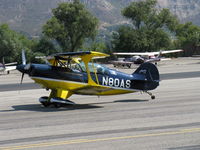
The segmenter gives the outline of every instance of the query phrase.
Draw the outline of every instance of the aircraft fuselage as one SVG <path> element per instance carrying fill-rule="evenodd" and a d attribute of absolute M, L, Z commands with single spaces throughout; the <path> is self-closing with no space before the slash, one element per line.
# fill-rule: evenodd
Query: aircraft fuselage
<path fill-rule="evenodd" d="M 87 92 L 90 91 L 90 87 L 86 93 L 86 91 L 81 90 L 82 87 L 88 84 L 88 76 L 86 72 L 83 72 L 73 69 L 66 68 L 62 67 L 54 66 L 43 64 L 30 64 L 28 68 L 24 65 L 18 66 L 18 70 L 19 70 L 24 73 L 27 73 L 35 82 L 40 84 L 44 87 L 48 89 L 56 89 L 56 88 L 69 90 L 72 91 L 77 94 L 92 94 L 91 92 Z M 113 90 L 119 90 L 123 93 L 125 93 L 137 91 L 141 90 L 143 91 L 152 90 L 156 88 L 159 84 L 158 81 L 151 81 L 143 74 L 128 74 L 120 72 L 119 71 L 106 68 L 107 69 L 103 68 L 104 70 L 105 71 L 90 72 L 91 77 L 94 82 L 98 85 L 109 87 L 113 88 Z M 103 91 L 99 90 L 99 94 L 98 92 L 94 92 L 94 94 L 98 95 L 102 92 L 106 93 Z M 112 93 L 108 92 L 108 96 Z M 77 90 L 77 86 L 79 90 Z"/>

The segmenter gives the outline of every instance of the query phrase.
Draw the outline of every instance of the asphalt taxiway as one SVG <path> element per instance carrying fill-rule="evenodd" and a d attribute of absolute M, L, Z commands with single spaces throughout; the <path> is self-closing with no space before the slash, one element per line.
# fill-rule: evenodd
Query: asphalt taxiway
<path fill-rule="evenodd" d="M 26 76 L 22 85 L 19 85 L 21 75 L 17 71 L 8 75 L 0 75 L 0 95 L 1 99 L 0 110 L 0 149 L 7 149 L 11 150 L 18 149 L 79 149 L 83 150 L 88 149 L 110 150 L 123 149 L 133 150 L 134 149 L 149 149 L 158 150 L 162 149 L 175 150 L 199 150 L 200 148 L 200 64 L 200 58 L 180 58 L 170 61 L 159 63 L 158 67 L 161 74 L 161 79 L 160 86 L 152 93 L 156 95 L 156 100 L 151 100 L 149 96 L 145 94 L 137 93 L 113 96 L 106 96 L 100 97 L 75 95 L 69 98 L 76 103 L 76 105 L 59 108 L 45 108 L 40 105 L 38 101 L 39 97 L 50 94 L 49 92 L 34 85 L 32 81 Z M 134 68 L 130 69 L 119 69 L 122 71 L 132 73 Z"/>

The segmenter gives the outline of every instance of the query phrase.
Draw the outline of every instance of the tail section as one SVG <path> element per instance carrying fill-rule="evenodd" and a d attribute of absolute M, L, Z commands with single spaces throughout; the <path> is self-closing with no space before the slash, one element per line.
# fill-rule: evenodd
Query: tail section
<path fill-rule="evenodd" d="M 5 65 L 5 61 L 3 56 L 2 61 L 2 65 L 4 69 L 6 68 Z"/>
<path fill-rule="evenodd" d="M 138 69 L 137 67 L 137 70 L 132 74 L 144 75 L 148 81 L 153 81 L 157 80 L 158 81 L 160 80 L 159 73 L 157 68 L 154 64 L 150 63 L 143 63 L 143 65 L 142 63 Z"/>
<path fill-rule="evenodd" d="M 158 56 L 157 54 L 157 58 L 161 58 L 162 56 L 162 50 L 160 50 Z"/>
<path fill-rule="evenodd" d="M 159 78 L 159 73 L 157 68 L 154 64 L 150 63 L 145 63 L 141 64 L 139 68 L 133 73 L 134 81 L 133 79 L 134 86 L 133 84 L 134 88 L 146 91 L 148 90 L 152 90 L 156 88 L 159 84 L 160 76 Z"/>

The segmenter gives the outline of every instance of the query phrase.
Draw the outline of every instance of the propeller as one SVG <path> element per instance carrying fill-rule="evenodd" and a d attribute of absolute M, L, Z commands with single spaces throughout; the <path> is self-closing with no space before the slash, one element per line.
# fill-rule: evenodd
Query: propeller
<path fill-rule="evenodd" d="M 23 69 L 21 70 L 28 70 L 30 67 L 29 68 L 30 64 L 26 65 L 26 61 L 25 52 L 26 51 L 22 50 L 22 65 L 19 65 L 22 67 L 18 67 Z M 22 73 L 20 84 L 22 84 L 25 72 L 23 71 L 21 71 Z"/>
<path fill-rule="evenodd" d="M 22 64 L 25 65 L 26 65 L 26 61 L 25 52 L 26 51 L 22 50 Z"/>
<path fill-rule="evenodd" d="M 20 84 L 22 84 L 24 76 L 24 73 L 22 73 L 21 80 Z"/>

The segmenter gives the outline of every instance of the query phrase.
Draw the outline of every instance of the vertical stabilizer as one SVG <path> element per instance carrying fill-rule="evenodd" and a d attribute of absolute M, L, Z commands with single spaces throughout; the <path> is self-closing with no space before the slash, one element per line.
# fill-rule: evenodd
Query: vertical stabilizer
<path fill-rule="evenodd" d="M 2 60 L 3 68 L 5 68 L 5 61 L 3 56 Z"/>
<path fill-rule="evenodd" d="M 159 73 L 157 67 L 153 64 L 148 62 L 146 63 L 141 64 L 139 68 L 137 68 L 137 70 L 132 74 L 144 75 L 148 81 L 158 81 L 160 80 Z"/>
<path fill-rule="evenodd" d="M 133 73 L 134 78 L 133 83 L 134 88 L 137 89 L 143 90 L 146 91 L 155 89 L 159 84 L 160 79 L 158 70 L 156 66 L 154 64 L 150 63 L 144 63 L 142 64 L 141 64 L 139 68 Z"/>

